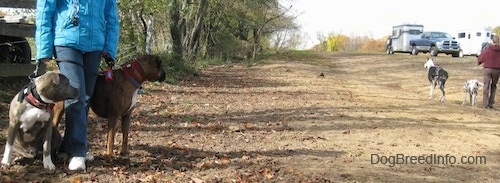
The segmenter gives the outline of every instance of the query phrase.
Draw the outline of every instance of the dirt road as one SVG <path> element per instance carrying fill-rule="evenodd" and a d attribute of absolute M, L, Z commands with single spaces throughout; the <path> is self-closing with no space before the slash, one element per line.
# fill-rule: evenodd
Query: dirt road
<path fill-rule="evenodd" d="M 105 121 L 92 116 L 90 124 L 90 151 L 98 158 L 89 164 L 88 172 L 81 174 L 68 172 L 64 161 L 57 162 L 61 168 L 55 173 L 40 173 L 41 163 L 37 161 L 14 166 L 7 170 L 2 170 L 3 180 L 54 181 L 135 182 L 357 182 L 420 182 L 424 181 L 447 182 L 492 182 L 500 179 L 499 126 L 500 103 L 495 105 L 496 109 L 490 110 L 461 105 L 463 98 L 462 86 L 466 79 L 476 78 L 482 81 L 482 68 L 476 65 L 475 57 L 455 58 L 440 56 L 435 61 L 449 72 L 450 77 L 446 85 L 446 100 L 443 104 L 438 101 L 439 93 L 436 89 L 434 100 L 428 100 L 429 90 L 426 71 L 423 67 L 426 55 L 411 56 L 406 54 L 385 55 L 381 54 L 345 54 L 335 53 L 298 61 L 291 59 L 276 60 L 250 67 L 235 65 L 209 67 L 198 77 L 183 81 L 180 85 L 150 84 L 145 85 L 145 94 L 139 96 L 139 105 L 133 117 L 129 156 L 109 160 L 103 156 L 105 141 Z M 121 136 L 115 144 L 119 147 Z"/>

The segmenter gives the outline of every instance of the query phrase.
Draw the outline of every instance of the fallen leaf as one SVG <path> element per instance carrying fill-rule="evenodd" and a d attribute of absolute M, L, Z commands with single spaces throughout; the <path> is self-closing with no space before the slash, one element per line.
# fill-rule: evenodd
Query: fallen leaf
<path fill-rule="evenodd" d="M 271 172 L 268 168 L 264 168 L 260 173 L 265 177 L 269 179 L 274 177 Z"/>
<path fill-rule="evenodd" d="M 80 177 L 76 177 L 78 178 L 73 178 L 72 181 L 72 183 L 82 183 L 82 178 Z"/>
<path fill-rule="evenodd" d="M 191 178 L 194 183 L 204 183 L 205 181 L 201 179 L 192 177 Z"/>

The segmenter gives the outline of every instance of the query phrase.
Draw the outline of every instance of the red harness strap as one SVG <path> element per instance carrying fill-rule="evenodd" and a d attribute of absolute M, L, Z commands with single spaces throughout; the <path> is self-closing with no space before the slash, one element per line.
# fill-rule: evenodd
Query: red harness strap
<path fill-rule="evenodd" d="M 138 88 L 141 88 L 141 84 L 145 81 L 146 81 L 146 78 L 143 71 L 141 67 L 136 59 L 134 59 L 134 60 L 130 62 L 123 65 L 122 68 L 123 71 L 125 76 Z"/>

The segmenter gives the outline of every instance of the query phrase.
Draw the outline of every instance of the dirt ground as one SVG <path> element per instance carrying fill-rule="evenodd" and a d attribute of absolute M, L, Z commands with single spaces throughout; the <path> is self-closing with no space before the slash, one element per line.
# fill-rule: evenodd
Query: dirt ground
<path fill-rule="evenodd" d="M 438 89 L 433 100 L 428 100 L 429 88 L 426 71 L 423 67 L 427 55 L 412 56 L 408 54 L 357 54 L 337 53 L 319 55 L 300 61 L 292 58 L 272 61 L 248 67 L 239 64 L 208 67 L 197 77 L 186 80 L 177 85 L 151 83 L 144 86 L 145 93 L 139 96 L 138 106 L 132 118 L 130 145 L 131 155 L 124 157 L 119 155 L 114 159 L 104 158 L 106 121 L 92 115 L 90 123 L 90 152 L 96 156 L 96 160 L 89 162 L 87 172 L 75 173 L 67 170 L 67 162 L 58 159 L 56 172 L 45 171 L 40 161 L 20 162 L 10 168 L 1 170 L 3 182 L 234 182 L 493 182 L 500 179 L 500 123 L 498 119 L 500 104 L 495 105 L 496 109 L 487 109 L 461 104 L 464 98 L 463 83 L 468 79 L 476 78 L 482 81 L 482 67 L 476 65 L 476 57 L 453 58 L 445 55 L 436 58 L 436 63 L 444 67 L 450 76 L 446 86 L 446 101 L 440 104 Z M 4 102 L 1 111 L 1 121 L 5 133 L 7 108 Z M 121 132 L 116 141 L 116 154 L 121 141 Z M 0 152 L 3 152 L 6 137 L 2 137 Z M 482 88 L 478 99 L 482 103 Z"/>

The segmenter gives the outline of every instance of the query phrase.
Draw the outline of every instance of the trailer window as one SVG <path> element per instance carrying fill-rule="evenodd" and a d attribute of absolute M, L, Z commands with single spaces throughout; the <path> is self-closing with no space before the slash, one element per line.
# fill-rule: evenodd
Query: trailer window
<path fill-rule="evenodd" d="M 490 37 L 490 33 L 488 31 L 486 34 L 486 37 Z"/>
<path fill-rule="evenodd" d="M 458 33 L 458 38 L 465 38 L 465 35 L 467 34 L 463 33 Z"/>
<path fill-rule="evenodd" d="M 476 35 L 477 37 L 481 37 L 481 32 L 477 32 Z"/>
<path fill-rule="evenodd" d="M 409 30 L 409 32 L 408 30 L 409 34 L 413 35 L 417 35 L 421 34 L 421 31 L 419 30 Z"/>

